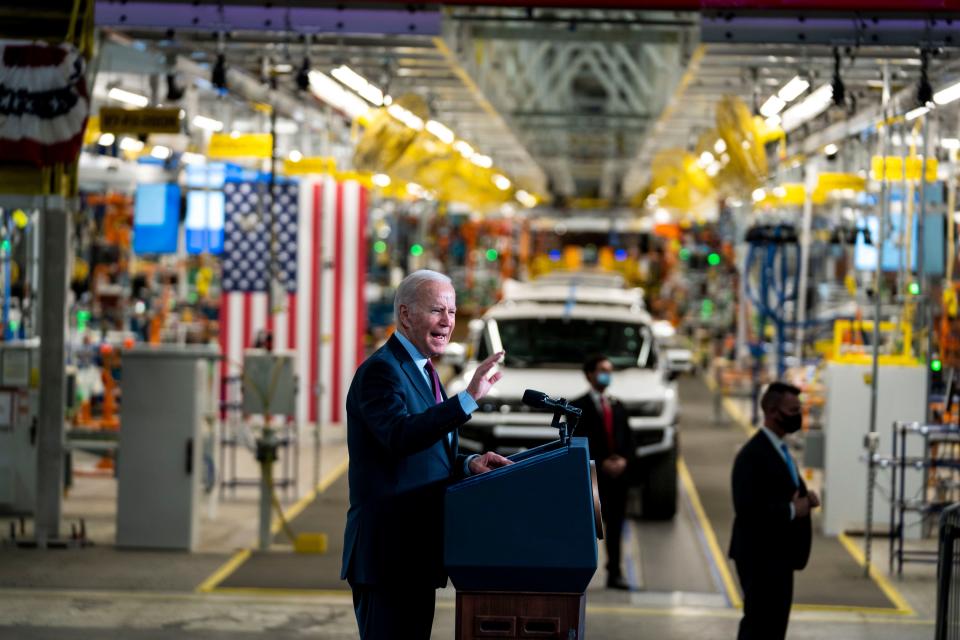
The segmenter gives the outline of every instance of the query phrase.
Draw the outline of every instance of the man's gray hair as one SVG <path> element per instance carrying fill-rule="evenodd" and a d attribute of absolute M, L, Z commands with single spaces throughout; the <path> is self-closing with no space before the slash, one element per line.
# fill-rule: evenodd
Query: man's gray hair
<path fill-rule="evenodd" d="M 424 283 L 432 281 L 434 282 L 451 283 L 451 279 L 447 276 L 434 270 L 420 269 L 406 276 L 402 281 L 398 287 L 395 295 L 394 306 L 394 318 L 395 324 L 398 329 L 401 327 L 400 320 L 400 306 L 405 305 L 409 307 L 414 305 L 419 302 L 420 293 L 419 290 Z"/>

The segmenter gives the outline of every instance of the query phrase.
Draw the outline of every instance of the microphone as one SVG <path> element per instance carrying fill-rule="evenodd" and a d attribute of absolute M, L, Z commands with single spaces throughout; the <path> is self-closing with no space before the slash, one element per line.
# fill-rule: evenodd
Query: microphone
<path fill-rule="evenodd" d="M 548 397 L 546 393 L 530 389 L 526 389 L 522 398 L 522 402 L 529 406 L 540 409 L 548 409 L 565 414 L 565 415 L 578 417 L 582 414 L 582 410 L 568 403 L 562 398 L 555 399 Z"/>

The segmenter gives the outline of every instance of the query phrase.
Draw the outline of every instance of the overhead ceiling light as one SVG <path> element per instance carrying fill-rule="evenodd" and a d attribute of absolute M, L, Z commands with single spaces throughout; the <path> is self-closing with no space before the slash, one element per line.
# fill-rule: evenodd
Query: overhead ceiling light
<path fill-rule="evenodd" d="M 777 96 L 786 103 L 791 102 L 801 95 L 804 91 L 808 89 L 811 83 L 799 76 L 795 76 L 777 92 Z"/>
<path fill-rule="evenodd" d="M 98 140 L 98 144 L 102 146 L 111 146 L 115 141 L 115 134 L 107 132 L 101 135 Z"/>
<path fill-rule="evenodd" d="M 471 145 L 466 142 L 462 140 L 458 140 L 453 144 L 453 148 L 463 156 L 463 157 L 468 159 L 473 156 L 475 152 Z"/>
<path fill-rule="evenodd" d="M 500 174 L 494 174 L 492 178 L 494 183 L 497 188 L 504 191 L 509 189 L 512 184 L 510 180 L 504 176 Z"/>
<path fill-rule="evenodd" d="M 914 109 L 906 113 L 904 117 L 906 121 L 910 121 L 914 120 L 919 117 L 924 115 L 930 111 L 929 107 L 923 106 Z"/>
<path fill-rule="evenodd" d="M 356 92 L 362 97 L 375 106 L 382 106 L 384 103 L 384 96 L 382 91 L 363 77 L 344 64 L 330 71 L 332 76 Z"/>
<path fill-rule="evenodd" d="M 482 168 L 489 168 L 493 166 L 493 161 L 491 157 L 486 155 L 478 154 L 474 154 L 469 160 L 474 164 Z"/>
<path fill-rule="evenodd" d="M 712 178 L 716 176 L 719 172 L 722 167 L 719 162 L 714 162 L 706 167 L 705 171 L 708 177 Z"/>
<path fill-rule="evenodd" d="M 520 202 L 524 207 L 529 208 L 536 206 L 537 202 L 536 198 L 526 191 L 521 189 L 516 191 L 515 196 L 518 202 Z"/>
<path fill-rule="evenodd" d="M 752 200 L 755 202 L 759 202 L 766 198 L 766 191 L 762 188 L 756 188 L 752 193 Z"/>
<path fill-rule="evenodd" d="M 426 191 L 419 184 L 412 182 L 407 184 L 406 191 L 412 196 L 420 198 L 424 198 L 426 195 Z"/>
<path fill-rule="evenodd" d="M 165 160 L 171 156 L 171 148 L 161 145 L 156 145 L 152 147 L 150 154 L 153 157 L 158 159 Z"/>
<path fill-rule="evenodd" d="M 669 224 L 671 221 L 671 216 L 669 211 L 663 208 L 658 208 L 654 214 L 654 221 L 658 224 Z"/>
<path fill-rule="evenodd" d="M 781 125 L 782 119 L 780 115 L 774 115 L 769 117 L 765 119 L 765 124 L 769 129 L 773 129 L 778 127 Z"/>
<path fill-rule="evenodd" d="M 385 174 L 379 173 L 372 176 L 372 180 L 373 184 L 381 188 L 388 187 L 392 181 L 390 177 Z"/>
<path fill-rule="evenodd" d="M 960 81 L 954 84 L 949 86 L 934 94 L 933 99 L 934 103 L 941 106 L 957 100 L 960 96 Z"/>
<path fill-rule="evenodd" d="M 288 63 L 280 63 L 274 66 L 274 70 L 276 73 L 280 73 L 284 74 L 289 73 L 293 70 L 293 66 Z"/>
<path fill-rule="evenodd" d="M 960 138 L 942 138 L 940 141 L 940 146 L 945 149 L 950 150 L 956 150 L 960 149 Z"/>
<path fill-rule="evenodd" d="M 723 138 L 719 138 L 714 145 L 714 151 L 718 154 L 723 154 L 727 147 L 726 143 Z"/>
<path fill-rule="evenodd" d="M 815 90 L 802 101 L 792 106 L 781 114 L 782 121 L 781 126 L 787 132 L 791 131 L 824 112 L 831 105 L 833 98 L 833 87 L 829 84 L 824 84 Z"/>
<path fill-rule="evenodd" d="M 455 137 L 454 133 L 448 128 L 440 122 L 433 120 L 429 120 L 426 124 L 426 130 L 432 134 L 445 144 L 450 144 L 454 141 Z"/>
<path fill-rule="evenodd" d="M 145 96 L 116 87 L 112 87 L 108 92 L 108 98 L 133 106 L 141 108 L 146 107 L 149 103 L 149 99 Z"/>
<path fill-rule="evenodd" d="M 424 128 L 424 122 L 420 117 L 398 104 L 393 104 L 388 107 L 388 113 L 396 119 L 402 122 L 407 126 L 415 130 L 419 131 Z"/>
<path fill-rule="evenodd" d="M 142 151 L 144 144 L 142 141 L 129 137 L 125 137 L 120 140 L 119 145 L 121 149 L 134 153 Z"/>
<path fill-rule="evenodd" d="M 367 103 L 356 94 L 343 88 L 343 86 L 318 70 L 309 71 L 310 91 L 321 100 L 346 114 L 352 119 L 356 119 L 365 114 L 369 109 Z"/>
<path fill-rule="evenodd" d="M 704 151 L 699 157 L 698 161 L 698 165 L 702 168 L 706 168 L 711 164 L 715 162 L 715 158 L 713 154 L 709 151 Z"/>
<path fill-rule="evenodd" d="M 836 155 L 839 151 L 837 144 L 831 143 L 825 146 L 823 150 L 826 156 L 831 156 Z"/>
<path fill-rule="evenodd" d="M 782 109 L 786 106 L 786 101 L 781 98 L 777 95 L 771 95 L 760 108 L 760 114 L 766 118 L 779 114 Z"/>
<path fill-rule="evenodd" d="M 275 127 L 275 133 L 283 135 L 296 134 L 299 128 L 295 121 L 287 119 L 277 119 Z"/>
<path fill-rule="evenodd" d="M 291 150 L 288 155 L 289 160 L 295 163 L 300 162 L 303 158 L 302 153 L 298 150 Z"/>
<path fill-rule="evenodd" d="M 222 131 L 224 126 L 222 122 L 202 115 L 198 115 L 193 118 L 192 123 L 195 126 L 202 129 L 214 132 Z"/>

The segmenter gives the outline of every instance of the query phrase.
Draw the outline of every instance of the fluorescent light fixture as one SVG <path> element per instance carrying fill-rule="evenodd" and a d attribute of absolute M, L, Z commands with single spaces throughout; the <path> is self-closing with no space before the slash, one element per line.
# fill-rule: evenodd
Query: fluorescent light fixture
<path fill-rule="evenodd" d="M 536 206 L 537 202 L 536 198 L 526 191 L 521 189 L 516 191 L 515 196 L 516 198 L 524 207 L 529 208 Z"/>
<path fill-rule="evenodd" d="M 114 87 L 109 90 L 108 95 L 109 98 L 123 103 L 142 108 L 147 106 L 149 103 L 149 99 L 145 96 L 116 87 Z"/>
<path fill-rule="evenodd" d="M 776 95 L 771 95 L 760 108 L 760 114 L 766 118 L 779 114 L 786 105 L 786 101 Z"/>
<path fill-rule="evenodd" d="M 726 150 L 727 146 L 725 141 L 721 138 L 715 142 L 714 147 L 714 151 L 718 154 L 723 154 Z"/>
<path fill-rule="evenodd" d="M 671 216 L 669 211 L 663 208 L 657 208 L 654 214 L 654 219 L 655 223 L 660 224 L 667 224 L 671 222 Z"/>
<path fill-rule="evenodd" d="M 343 88 L 343 86 L 318 70 L 309 71 L 310 90 L 315 96 L 324 102 L 346 114 L 353 119 L 357 119 L 369 110 L 367 103 L 356 94 Z"/>
<path fill-rule="evenodd" d="M 497 188 L 504 191 L 509 189 L 512 183 L 509 179 L 504 176 L 500 174 L 494 174 L 492 178 L 494 183 Z"/>
<path fill-rule="evenodd" d="M 752 200 L 755 202 L 759 202 L 763 200 L 766 196 L 766 191 L 762 188 L 756 188 L 752 193 Z"/>
<path fill-rule="evenodd" d="M 191 165 L 204 164 L 206 163 L 206 157 L 200 154 L 195 153 L 191 152 L 183 152 L 180 158 L 183 163 Z"/>
<path fill-rule="evenodd" d="M 291 150 L 288 155 L 288 159 L 292 162 L 296 163 L 302 161 L 303 157 L 302 153 L 298 150 Z"/>
<path fill-rule="evenodd" d="M 277 73 L 290 73 L 293 69 L 292 65 L 288 63 L 280 63 L 274 66 L 274 71 Z"/>
<path fill-rule="evenodd" d="M 659 203 L 659 198 L 654 194 L 649 194 L 645 200 L 645 204 L 649 207 L 656 207 Z"/>
<path fill-rule="evenodd" d="M 960 81 L 954 84 L 949 86 L 934 94 L 933 99 L 936 105 L 944 105 L 952 102 L 960 98 Z"/>
<path fill-rule="evenodd" d="M 786 191 L 785 187 L 781 186 L 774 187 L 773 194 L 774 196 L 781 199 L 786 196 Z"/>
<path fill-rule="evenodd" d="M 719 162 L 714 162 L 706 167 L 705 171 L 708 177 L 712 178 L 716 176 L 719 172 L 722 167 Z"/>
<path fill-rule="evenodd" d="M 780 89 L 777 95 L 780 99 L 786 103 L 791 102 L 801 95 L 804 91 L 808 89 L 810 85 L 808 81 L 798 76 L 794 76 L 789 82 Z"/>
<path fill-rule="evenodd" d="M 407 184 L 406 190 L 410 195 L 415 197 L 422 198 L 426 196 L 426 192 L 419 184 L 412 182 Z"/>
<path fill-rule="evenodd" d="M 774 115 L 769 117 L 765 119 L 765 124 L 769 129 L 773 129 L 778 127 L 781 125 L 782 119 L 779 115 Z"/>
<path fill-rule="evenodd" d="M 906 113 L 904 117 L 906 121 L 910 121 L 914 120 L 919 117 L 924 115 L 930 111 L 929 107 L 923 106 L 914 109 Z"/>
<path fill-rule="evenodd" d="M 331 75 L 338 80 L 375 106 L 382 106 L 384 103 L 384 96 L 381 90 L 344 64 L 331 71 Z"/>
<path fill-rule="evenodd" d="M 392 182 L 390 177 L 385 174 L 379 173 L 372 176 L 372 180 L 373 184 L 380 188 L 384 188 L 389 186 Z"/>
<path fill-rule="evenodd" d="M 144 144 L 142 141 L 128 137 L 123 137 L 120 141 L 119 145 L 121 149 L 130 152 L 139 152 L 143 150 Z"/>
<path fill-rule="evenodd" d="M 388 113 L 393 117 L 403 123 L 407 126 L 417 131 L 423 130 L 424 126 L 423 120 L 418 116 L 400 105 L 395 103 L 388 107 Z"/>
<path fill-rule="evenodd" d="M 115 135 L 112 133 L 103 133 L 98 140 L 98 144 L 102 146 L 108 146 L 112 145 L 115 141 Z"/>
<path fill-rule="evenodd" d="M 489 168 L 493 166 L 493 162 L 491 157 L 486 155 L 478 154 L 474 154 L 469 160 L 477 166 L 484 168 Z"/>
<path fill-rule="evenodd" d="M 942 138 L 940 141 L 940 146 L 945 149 L 950 150 L 960 150 L 960 138 Z"/>
<path fill-rule="evenodd" d="M 704 151 L 699 157 L 698 161 L 698 165 L 702 168 L 706 168 L 711 164 L 715 162 L 715 158 L 713 154 L 709 151 Z"/>
<path fill-rule="evenodd" d="M 454 141 L 455 137 L 454 133 L 448 128 L 440 122 L 433 120 L 429 120 L 426 124 L 426 130 L 432 134 L 445 144 L 450 144 Z"/>
<path fill-rule="evenodd" d="M 833 143 L 830 143 L 825 146 L 823 150 L 826 156 L 830 156 L 835 155 L 839 150 L 837 145 Z"/>
<path fill-rule="evenodd" d="M 298 129 L 298 125 L 294 120 L 286 119 L 277 119 L 275 130 L 277 134 L 284 135 L 289 135 L 297 133 Z"/>
<path fill-rule="evenodd" d="M 192 123 L 195 126 L 202 129 L 214 132 L 222 131 L 224 126 L 222 122 L 202 115 L 198 115 L 193 118 Z"/>
<path fill-rule="evenodd" d="M 239 139 L 241 134 L 238 130 L 235 129 L 230 132 L 229 137 L 232 139 Z"/>
<path fill-rule="evenodd" d="M 471 145 L 466 142 L 462 140 L 458 140 L 453 144 L 453 148 L 458 152 L 465 158 L 470 159 L 475 153 L 475 152 Z"/>
<path fill-rule="evenodd" d="M 829 108 L 832 102 L 833 90 L 831 84 L 824 84 L 815 90 L 802 101 L 791 107 L 782 113 L 782 127 L 786 132 L 790 132 L 810 120 L 818 116 Z"/>
<path fill-rule="evenodd" d="M 171 148 L 161 145 L 156 145 L 152 147 L 150 154 L 152 157 L 163 160 L 168 159 L 171 155 Z"/>

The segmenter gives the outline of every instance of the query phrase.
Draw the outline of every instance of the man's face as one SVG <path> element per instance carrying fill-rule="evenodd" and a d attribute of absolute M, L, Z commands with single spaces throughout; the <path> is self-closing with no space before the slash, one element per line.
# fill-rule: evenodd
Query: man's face
<path fill-rule="evenodd" d="M 404 334 L 424 356 L 430 358 L 444 353 L 455 325 L 456 306 L 454 289 L 450 283 L 435 281 L 428 281 L 420 286 L 418 300 L 412 305 L 400 305 L 400 319 Z"/>
<path fill-rule="evenodd" d="M 613 371 L 613 364 L 608 360 L 601 360 L 597 365 L 594 371 L 587 375 L 590 386 L 599 391 L 603 391 L 609 385 L 611 376 Z"/>
<path fill-rule="evenodd" d="M 785 394 L 782 398 L 778 409 L 776 419 L 778 427 L 785 433 L 792 433 L 798 431 L 802 424 L 802 408 L 799 396 L 792 394 Z"/>

